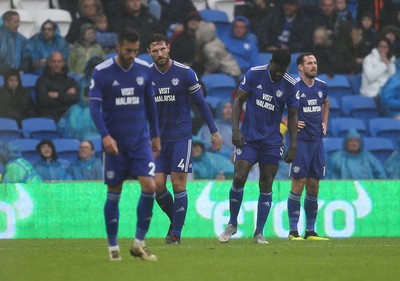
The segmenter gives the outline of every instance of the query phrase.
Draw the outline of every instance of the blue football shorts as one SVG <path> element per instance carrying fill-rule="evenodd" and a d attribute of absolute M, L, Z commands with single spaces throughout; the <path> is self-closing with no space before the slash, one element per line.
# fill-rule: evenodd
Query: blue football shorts
<path fill-rule="evenodd" d="M 297 179 L 310 177 L 317 179 L 323 179 L 325 176 L 325 155 L 323 146 L 322 139 L 316 141 L 309 141 L 297 140 L 297 152 L 296 157 L 293 162 L 290 166 L 290 176 Z"/>
<path fill-rule="evenodd" d="M 278 165 L 282 155 L 283 149 L 283 145 L 271 145 L 266 142 L 262 140 L 252 141 L 247 142 L 243 145 L 241 149 L 239 148 L 235 148 L 234 155 L 234 162 L 238 160 L 244 160 L 248 161 L 252 165 L 258 162 L 260 166 L 261 165 Z"/>
<path fill-rule="evenodd" d="M 156 173 L 161 173 L 170 174 L 171 172 L 184 173 L 192 173 L 192 139 L 173 142 L 162 142 L 161 145 L 162 147 L 160 156 L 156 160 Z"/>

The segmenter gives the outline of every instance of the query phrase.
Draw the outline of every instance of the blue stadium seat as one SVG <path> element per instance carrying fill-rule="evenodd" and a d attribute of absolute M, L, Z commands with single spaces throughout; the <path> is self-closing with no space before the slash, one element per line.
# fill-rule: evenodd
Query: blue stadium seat
<path fill-rule="evenodd" d="M 82 80 L 82 75 L 78 74 L 79 73 L 69 72 L 68 75 L 69 77 L 74 78 L 74 79 L 76 82 L 80 82 L 81 78 Z"/>
<path fill-rule="evenodd" d="M 379 111 L 373 98 L 357 95 L 353 95 L 349 96 L 342 96 L 342 110 L 345 116 L 363 119 L 365 120 L 368 119 L 378 117 Z"/>
<path fill-rule="evenodd" d="M 325 74 L 321 74 L 323 75 L 318 75 L 318 78 L 321 79 L 327 83 L 329 97 L 336 97 L 340 105 L 342 95 L 343 96 L 352 95 L 353 93 L 350 83 L 350 82 L 347 76 L 339 74 L 335 74 L 333 77 L 329 77 Z"/>
<path fill-rule="evenodd" d="M 258 59 L 259 65 L 269 64 L 271 59 L 272 59 L 272 53 L 262 52 L 261 51 L 258 55 Z"/>
<path fill-rule="evenodd" d="M 4 78 L 1 74 L 0 77 L 0 87 L 4 85 Z"/>
<path fill-rule="evenodd" d="M 214 23 L 218 37 L 230 30 L 231 26 L 227 13 L 223 11 L 214 9 L 204 9 L 199 11 L 201 16 L 202 20 L 206 22 L 210 22 Z"/>
<path fill-rule="evenodd" d="M 296 53 L 291 53 L 291 61 L 288 68 L 287 72 L 294 74 L 298 73 L 298 71 L 297 58 L 303 53 L 299 52 L 294 52 Z"/>
<path fill-rule="evenodd" d="M 331 129 L 333 136 L 338 137 L 344 137 L 349 129 L 355 129 L 364 137 L 369 135 L 366 125 L 363 120 L 355 118 L 347 117 L 338 117 L 340 118 L 335 118 L 331 119 L 330 124 Z"/>
<path fill-rule="evenodd" d="M 54 144 L 59 158 L 67 160 L 72 163 L 74 161 L 78 158 L 78 150 L 80 145 L 80 141 L 76 139 L 61 138 L 52 139 Z"/>
<path fill-rule="evenodd" d="M 224 100 L 218 97 L 208 95 L 205 99 L 207 103 L 211 106 L 212 109 L 216 109 L 217 104 L 221 101 Z"/>
<path fill-rule="evenodd" d="M 108 52 L 106 55 L 106 59 L 112 58 L 113 57 L 117 55 L 117 52 Z"/>
<path fill-rule="evenodd" d="M 101 137 L 96 137 L 88 139 L 93 143 L 95 152 L 95 156 L 99 158 L 100 159 L 102 159 L 103 148 L 102 145 L 102 141 Z"/>
<path fill-rule="evenodd" d="M 364 144 L 364 148 L 372 153 L 375 157 L 379 159 L 382 164 L 383 164 L 394 151 L 395 147 L 391 140 L 386 138 L 378 137 L 365 137 L 363 140 Z"/>
<path fill-rule="evenodd" d="M 35 74 L 29 73 L 23 73 L 21 74 L 20 74 L 22 86 L 28 89 L 30 94 L 31 95 L 33 100 L 36 101 L 36 95 L 35 88 L 36 82 L 39 77 L 40 76 Z"/>
<path fill-rule="evenodd" d="M 24 137 L 28 138 L 41 139 L 52 139 L 57 138 L 59 137 L 59 133 L 55 122 L 53 119 L 40 117 L 35 117 L 33 118 L 29 118 L 22 120 L 22 129 L 24 136 Z"/>
<path fill-rule="evenodd" d="M 19 138 L 21 133 L 20 129 L 19 129 L 17 121 L 12 119 L 6 118 L 0 118 L 0 140 L 6 142 Z"/>
<path fill-rule="evenodd" d="M 349 77 L 351 88 L 353 92 L 354 95 L 360 95 L 361 82 L 362 78 L 361 72 L 360 74 L 350 75 Z"/>
<path fill-rule="evenodd" d="M 369 130 L 371 135 L 377 137 L 382 137 L 390 139 L 396 147 L 400 138 L 400 121 L 395 119 L 382 117 L 377 117 L 379 118 L 373 118 L 369 120 L 368 124 Z"/>
<path fill-rule="evenodd" d="M 41 159 L 40 154 L 36 151 L 36 147 L 40 140 L 34 139 L 24 138 L 26 139 L 22 138 L 21 139 L 17 139 L 11 142 L 14 144 L 19 148 L 23 157 L 29 162 L 33 165 L 34 164 Z"/>
<path fill-rule="evenodd" d="M 329 117 L 330 119 L 335 118 L 337 118 L 341 116 L 341 107 L 340 109 L 339 104 L 336 98 L 332 97 L 329 97 L 329 104 L 330 102 L 329 109 Z"/>
<path fill-rule="evenodd" d="M 327 156 L 328 156 L 334 152 L 343 148 L 343 143 L 344 139 L 340 137 L 326 137 L 322 139 L 323 141 L 324 149 Z"/>
<path fill-rule="evenodd" d="M 358 12 L 358 0 L 348 0 L 347 3 L 347 9 L 351 12 L 352 16 L 353 22 L 356 23 Z"/>
<path fill-rule="evenodd" d="M 207 96 L 212 96 L 217 97 L 222 99 L 226 99 L 230 98 L 231 93 L 236 89 L 236 84 L 234 78 L 226 74 L 222 73 L 211 73 L 213 74 L 208 74 L 203 76 L 201 79 L 205 87 Z"/>
<path fill-rule="evenodd" d="M 136 57 L 143 60 L 150 64 L 154 63 L 153 62 L 153 60 L 150 54 L 148 53 L 142 53 L 144 54 L 140 54 Z"/>

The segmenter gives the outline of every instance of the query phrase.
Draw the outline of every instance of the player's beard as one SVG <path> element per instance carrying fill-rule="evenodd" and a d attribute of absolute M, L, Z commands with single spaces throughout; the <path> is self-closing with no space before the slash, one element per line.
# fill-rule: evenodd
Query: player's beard
<path fill-rule="evenodd" d="M 313 79 L 318 75 L 314 74 L 316 75 L 309 73 L 305 73 L 305 76 L 310 79 Z"/>
<path fill-rule="evenodd" d="M 159 57 L 156 61 L 157 66 L 162 67 L 166 66 L 167 64 L 168 66 L 169 61 L 169 57 L 162 57 L 160 58 L 164 61 L 162 63 Z"/>

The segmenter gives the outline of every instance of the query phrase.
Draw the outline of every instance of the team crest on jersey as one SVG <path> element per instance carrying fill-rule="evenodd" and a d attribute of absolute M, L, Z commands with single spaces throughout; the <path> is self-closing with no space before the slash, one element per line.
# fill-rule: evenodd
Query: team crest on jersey
<path fill-rule="evenodd" d="M 95 83 L 93 79 L 91 79 L 89 88 L 92 89 L 94 88 Z"/>
<path fill-rule="evenodd" d="M 294 166 L 293 168 L 293 172 L 296 173 L 298 173 L 300 171 L 300 167 L 298 166 Z"/>
<path fill-rule="evenodd" d="M 171 81 L 174 86 L 177 86 L 179 83 L 179 79 L 177 78 L 173 78 Z"/>
<path fill-rule="evenodd" d="M 318 91 L 318 94 L 319 98 L 322 98 L 323 94 L 321 91 Z"/>
<path fill-rule="evenodd" d="M 139 86 L 142 86 L 144 83 L 144 78 L 140 76 L 136 78 L 136 81 Z"/>
<path fill-rule="evenodd" d="M 279 98 L 282 97 L 283 93 L 281 90 L 277 90 L 276 92 L 276 96 Z"/>
<path fill-rule="evenodd" d="M 240 148 L 236 148 L 236 152 L 235 150 L 236 155 L 241 155 L 242 154 L 242 150 Z"/>
<path fill-rule="evenodd" d="M 107 171 L 106 173 L 106 177 L 109 179 L 113 179 L 115 175 L 114 171 Z"/>

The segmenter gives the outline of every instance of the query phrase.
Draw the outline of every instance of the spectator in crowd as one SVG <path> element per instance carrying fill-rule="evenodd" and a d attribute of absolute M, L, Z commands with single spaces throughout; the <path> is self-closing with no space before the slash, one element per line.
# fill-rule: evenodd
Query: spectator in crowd
<path fill-rule="evenodd" d="M 396 119 L 400 121 L 400 57 L 395 62 L 396 70 L 395 74 L 391 76 L 381 89 L 380 92 L 380 100 L 381 110 L 385 116 L 391 117 Z"/>
<path fill-rule="evenodd" d="M 369 52 L 372 50 L 375 44 L 377 37 L 377 32 L 374 27 L 374 18 L 372 13 L 367 11 L 366 10 L 361 17 L 361 21 L 360 25 L 362 30 L 362 40 L 367 47 L 369 48 Z"/>
<path fill-rule="evenodd" d="M 59 8 L 68 11 L 70 14 L 72 19 L 74 20 L 77 18 L 78 10 L 78 1 L 80 0 L 58 0 L 57 3 L 58 1 Z M 53 5 L 52 6 L 52 8 L 58 8 Z M 50 1 L 51 2 L 52 5 L 53 1 Z M 111 0 L 106 0 L 109 1 Z"/>
<path fill-rule="evenodd" d="M 68 59 L 70 52 L 70 47 L 67 41 L 60 34 L 59 28 L 56 22 L 50 20 L 46 20 L 40 27 L 40 31 L 33 36 L 30 40 L 30 50 L 27 50 L 31 53 L 32 59 L 32 69 L 35 73 L 40 74 L 42 73 L 47 64 L 47 58 L 53 53 L 57 51 L 61 53 L 65 60 Z"/>
<path fill-rule="evenodd" d="M 92 72 L 95 66 L 102 62 L 104 60 L 96 55 L 90 59 L 86 65 L 85 70 L 85 74 L 80 81 L 79 85 L 80 91 L 80 98 L 79 102 L 71 106 L 65 113 L 61 118 L 57 124 L 61 135 L 64 138 L 73 138 L 82 140 L 86 139 L 90 139 L 96 137 L 100 137 L 98 132 L 90 115 L 88 96 Z"/>
<path fill-rule="evenodd" d="M 4 183 L 38 183 L 42 182 L 41 178 L 36 171 L 29 162 L 22 157 L 21 153 L 18 148 L 14 145 L 10 143 L 5 143 L 0 146 L 0 164 L 5 165 L 4 171 L 2 175 L 1 182 Z"/>
<path fill-rule="evenodd" d="M 68 59 L 68 66 L 70 71 L 80 75 L 84 75 L 84 69 L 86 64 L 91 57 L 98 56 L 105 60 L 105 53 L 103 49 L 100 44 L 96 43 L 96 29 L 94 25 L 86 23 L 82 25 L 80 29 L 80 33 L 79 38 L 75 43 L 72 48 L 70 55 Z"/>
<path fill-rule="evenodd" d="M 21 34 L 18 30 L 20 23 L 20 19 L 19 14 L 15 11 L 7 11 L 2 15 L 3 23 L 4 25 L 0 27 L 0 74 L 4 74 L 5 71 L 11 68 L 17 69 L 21 71 L 28 71 L 30 67 L 31 60 L 30 53 L 26 51 L 29 45 L 29 40 Z"/>
<path fill-rule="evenodd" d="M 285 49 L 291 52 L 298 52 L 306 50 L 310 47 L 309 43 L 311 40 L 312 32 L 309 20 L 304 16 L 299 8 L 298 0 L 284 0 L 282 8 L 275 9 L 273 13 L 270 13 L 261 20 L 256 28 L 256 32 L 259 44 L 259 48 L 260 52 L 271 52 L 279 48 Z"/>
<path fill-rule="evenodd" d="M 93 143 L 89 140 L 83 140 L 80 144 L 78 152 L 78 159 L 73 162 L 68 168 L 68 172 L 71 176 L 72 180 L 103 180 L 103 169 L 102 164 L 100 159 L 96 158 L 94 154 L 95 152 Z"/>
<path fill-rule="evenodd" d="M 109 30 L 108 18 L 107 18 L 106 14 L 100 13 L 96 18 L 96 43 L 100 44 L 103 49 L 106 53 L 113 52 L 115 52 L 115 47 L 117 43 L 117 35 L 116 33 Z"/>
<path fill-rule="evenodd" d="M 343 23 L 345 22 L 349 22 L 351 23 L 353 22 L 353 18 L 352 14 L 348 9 L 347 4 L 347 0 L 335 0 L 335 9 L 337 14 L 337 18 L 335 24 L 335 31 L 338 31 L 339 26 Z"/>
<path fill-rule="evenodd" d="M 391 25 L 387 25 L 380 30 L 378 37 L 379 38 L 385 37 L 385 38 L 389 39 L 389 40 L 391 44 L 391 48 L 392 50 L 396 50 L 400 49 L 400 28 Z"/>
<path fill-rule="evenodd" d="M 217 37 L 215 25 L 213 23 L 201 21 L 198 26 L 196 33 L 197 48 L 199 48 L 198 50 L 200 59 L 198 61 L 197 67 L 194 65 L 194 69 L 199 75 L 211 73 L 225 73 L 234 77 L 237 81 L 241 72 L 239 66 L 237 62 L 231 54 L 227 51 L 225 46 L 223 42 Z M 200 66 L 204 66 L 204 72 Z"/>
<path fill-rule="evenodd" d="M 97 16 L 102 13 L 103 9 L 100 0 L 79 0 L 78 5 L 78 10 L 79 16 L 74 19 L 71 23 L 68 33 L 66 36 L 66 40 L 71 44 L 75 43 L 75 41 L 79 39 L 80 29 L 83 24 L 88 23 L 95 25 Z"/>
<path fill-rule="evenodd" d="M 361 16 L 365 11 L 371 12 L 374 16 L 375 20 L 374 24 L 374 28 L 379 31 L 380 30 L 385 26 L 387 25 L 391 18 L 390 15 L 391 15 L 393 10 L 394 10 L 393 1 L 387 0 L 364 0 L 360 1 L 356 1 L 358 2 L 358 15 Z"/>
<path fill-rule="evenodd" d="M 251 33 L 248 18 L 241 16 L 237 16 L 234 20 L 231 25 L 231 29 L 226 33 L 222 35 L 221 39 L 225 45 L 227 50 L 233 57 L 238 63 L 242 73 L 244 73 L 253 66 L 260 64 L 258 61 L 258 52 L 257 39 L 253 33 Z"/>
<path fill-rule="evenodd" d="M 219 180 L 232 179 L 233 177 L 233 165 L 230 160 L 218 154 L 206 151 L 203 140 L 198 137 L 193 137 L 192 144 L 192 151 L 193 169 L 194 179 L 221 179 Z"/>
<path fill-rule="evenodd" d="M 378 40 L 376 47 L 371 52 L 371 53 L 364 58 L 363 65 L 361 85 L 360 91 L 361 95 L 369 97 L 375 98 L 378 103 L 378 95 L 381 87 L 385 84 L 389 77 L 395 73 L 395 57 L 394 57 L 390 42 L 387 38 L 382 38 Z"/>
<path fill-rule="evenodd" d="M 66 171 L 62 165 L 58 160 L 58 156 L 53 142 L 48 139 L 43 139 L 36 147 L 37 152 L 41 158 L 38 162 L 34 164 L 34 167 L 40 176 L 43 181 L 50 181 L 69 180 L 72 178 Z"/>
<path fill-rule="evenodd" d="M 16 69 L 9 69 L 5 74 L 4 80 L 5 80 L 4 86 L 0 87 L 0 117 L 8 118 L 16 120 L 21 127 L 21 121 L 26 118 L 37 116 L 37 113 L 34 107 L 33 101 L 31 96 L 28 90 L 22 86 L 19 71 Z"/>
<path fill-rule="evenodd" d="M 363 143 L 361 135 L 355 129 L 350 129 L 344 139 L 343 145 L 343 149 L 336 151 L 328 158 L 327 173 L 327 178 L 332 179 L 385 179 L 386 175 L 383 167 L 379 160 L 371 153 L 363 148 Z"/>
<path fill-rule="evenodd" d="M 311 29 L 313 30 L 319 27 L 324 27 L 328 30 L 330 34 L 334 34 L 335 32 L 335 26 L 337 19 L 337 13 L 335 7 L 335 0 L 320 0 L 319 10 L 312 15 L 313 17 L 313 22 L 314 28 Z"/>
<path fill-rule="evenodd" d="M 67 69 L 62 53 L 56 52 L 49 56 L 46 68 L 45 68 L 43 73 L 38 79 L 35 86 L 37 97 L 37 109 L 40 116 L 53 119 L 57 122 L 70 106 L 79 101 L 79 87 L 76 81 L 72 78 L 68 76 Z"/>
<path fill-rule="evenodd" d="M 250 22 L 249 26 L 252 32 L 256 32 L 255 26 L 268 14 L 276 8 L 279 4 L 280 0 L 236 0 L 234 7 L 234 17 L 242 16 L 247 18 Z"/>
<path fill-rule="evenodd" d="M 400 139 L 399 137 L 397 149 L 393 152 L 391 156 L 385 161 L 384 166 L 387 176 L 390 179 L 400 179 Z"/>
<path fill-rule="evenodd" d="M 158 20 L 150 13 L 148 7 L 143 4 L 141 0 L 122 0 L 121 5 L 120 14 L 118 18 L 118 24 L 117 28 L 118 30 L 124 27 L 132 28 L 138 32 L 141 38 L 140 45 L 139 54 L 147 53 L 147 44 L 150 37 L 153 33 L 157 33 L 162 31 L 161 27 Z"/>
<path fill-rule="evenodd" d="M 179 32 L 183 31 L 183 23 L 186 16 L 192 11 L 196 11 L 196 7 L 193 5 L 192 1 L 182 0 L 158 0 L 159 4 L 161 5 L 161 9 L 160 26 L 162 29 L 162 33 L 167 34 L 167 31 L 172 33 Z"/>
<path fill-rule="evenodd" d="M 219 132 L 221 136 L 224 141 L 220 150 L 219 153 L 224 156 L 228 159 L 230 159 L 233 153 L 234 147 L 232 143 L 232 127 L 231 122 L 233 110 L 233 105 L 231 100 L 227 99 L 225 100 L 221 100 L 217 105 L 215 109 L 215 122 Z M 211 139 L 211 135 L 207 126 L 208 125 L 203 125 L 199 131 L 197 136 L 203 140 Z M 206 143 L 204 145 L 207 150 L 211 150 L 213 145 Z"/>
<path fill-rule="evenodd" d="M 326 27 L 320 27 L 315 29 L 313 33 L 313 40 L 312 51 L 317 59 L 319 65 L 318 70 L 319 74 L 326 74 L 331 77 L 335 74 L 336 64 L 337 59 L 338 59 L 335 55 L 335 46 L 333 41 L 332 36 L 329 31 Z"/>

